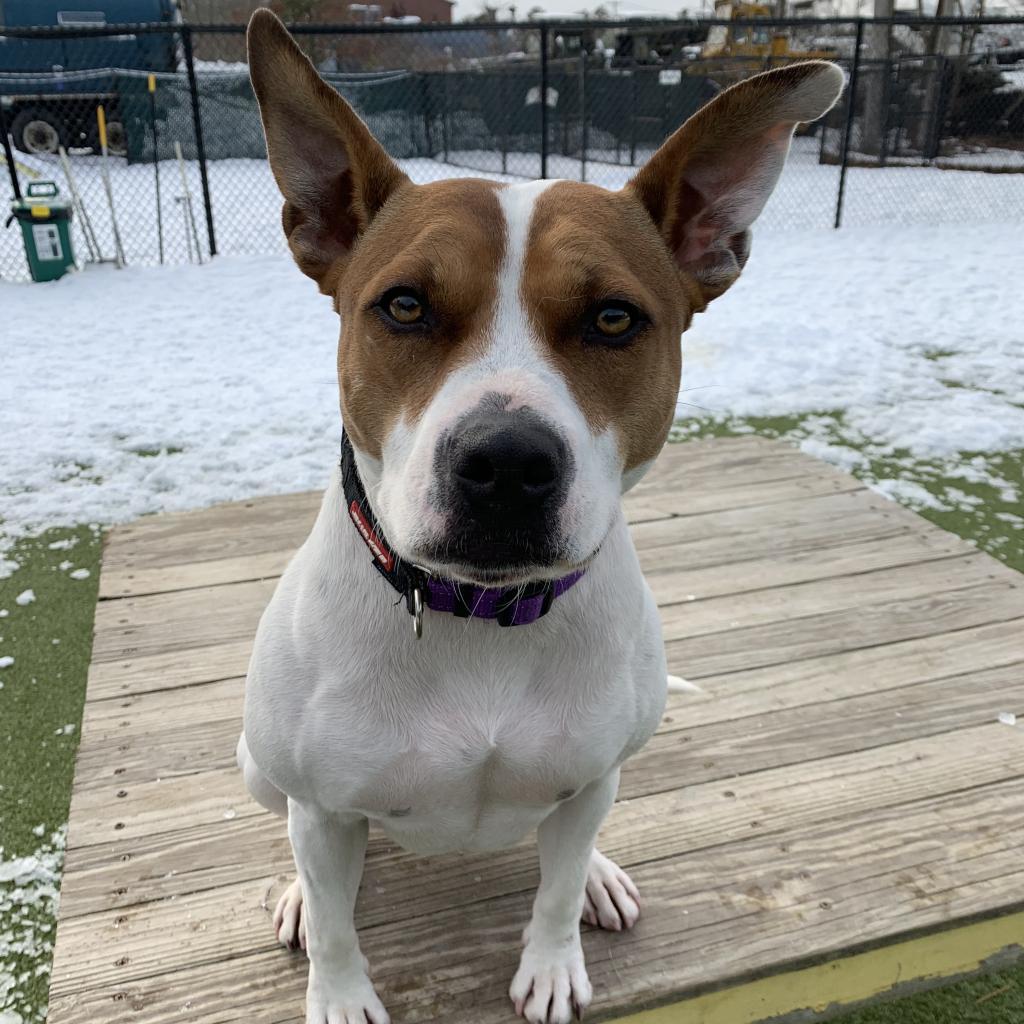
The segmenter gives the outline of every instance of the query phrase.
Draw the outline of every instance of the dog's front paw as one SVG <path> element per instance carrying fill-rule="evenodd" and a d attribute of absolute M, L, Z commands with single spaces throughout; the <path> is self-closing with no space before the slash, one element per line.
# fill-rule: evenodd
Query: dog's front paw
<path fill-rule="evenodd" d="M 287 888 L 278 900 L 272 919 L 278 942 L 291 950 L 306 949 L 306 923 L 303 902 L 303 894 L 300 879 L 295 879 Z"/>
<path fill-rule="evenodd" d="M 513 979 L 509 993 L 517 1013 L 532 1024 L 569 1024 L 573 1017 L 581 1019 L 584 1011 L 591 1001 L 592 989 L 586 970 L 578 933 L 564 942 L 554 944 L 528 939 L 522 954 L 519 967 Z"/>
<path fill-rule="evenodd" d="M 582 919 L 589 924 L 613 931 L 633 928 L 640 915 L 639 892 L 629 876 L 615 863 L 595 849 L 592 853 L 588 870 Z"/>
<path fill-rule="evenodd" d="M 390 1017 L 377 995 L 372 983 L 364 970 L 344 971 L 322 982 L 311 965 L 307 993 L 306 1024 L 390 1024 Z"/>

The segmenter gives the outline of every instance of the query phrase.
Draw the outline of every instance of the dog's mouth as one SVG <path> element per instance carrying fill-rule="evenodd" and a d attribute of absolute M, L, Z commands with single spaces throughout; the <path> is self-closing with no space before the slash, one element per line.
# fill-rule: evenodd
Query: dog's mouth
<path fill-rule="evenodd" d="M 517 536 L 514 531 L 499 533 L 472 530 L 455 534 L 428 546 L 414 559 L 416 563 L 436 575 L 481 587 L 517 587 L 533 581 L 557 579 L 585 566 L 589 559 L 582 563 L 569 561 L 561 550 L 544 538 L 537 538 L 531 535 Z"/>

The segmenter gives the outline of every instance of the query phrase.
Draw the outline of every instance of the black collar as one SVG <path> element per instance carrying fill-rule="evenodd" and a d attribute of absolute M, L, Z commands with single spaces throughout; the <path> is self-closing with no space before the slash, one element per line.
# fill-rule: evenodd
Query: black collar
<path fill-rule="evenodd" d="M 556 598 L 569 589 L 583 576 L 583 570 L 578 570 L 558 580 L 542 580 L 511 588 L 485 588 L 437 577 L 420 567 L 404 561 L 393 552 L 374 514 L 359 476 L 351 443 L 343 430 L 341 441 L 341 473 L 347 513 L 372 555 L 371 564 L 398 594 L 412 618 L 416 637 L 422 636 L 423 607 L 449 612 L 459 617 L 494 618 L 504 627 L 528 624 L 547 614 Z"/>

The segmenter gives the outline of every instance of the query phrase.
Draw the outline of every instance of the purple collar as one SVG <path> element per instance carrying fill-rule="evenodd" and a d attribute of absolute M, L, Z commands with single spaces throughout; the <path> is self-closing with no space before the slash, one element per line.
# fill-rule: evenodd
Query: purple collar
<path fill-rule="evenodd" d="M 343 488 L 349 517 L 372 555 L 371 564 L 404 599 L 407 611 L 412 615 L 415 635 L 421 637 L 424 607 L 466 618 L 495 619 L 504 627 L 530 624 L 547 614 L 555 599 L 575 585 L 584 574 L 584 569 L 577 570 L 559 579 L 535 581 L 514 588 L 486 588 L 433 576 L 421 568 L 404 562 L 393 552 L 379 528 L 358 475 L 351 443 L 343 430 L 341 444 L 341 467 Z"/>

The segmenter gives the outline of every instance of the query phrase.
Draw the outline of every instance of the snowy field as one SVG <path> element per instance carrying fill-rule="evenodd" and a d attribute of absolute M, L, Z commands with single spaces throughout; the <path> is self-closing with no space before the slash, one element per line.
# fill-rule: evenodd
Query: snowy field
<path fill-rule="evenodd" d="M 848 170 L 843 226 L 1003 223 L 1024 224 L 1024 175 L 938 169 L 933 167 L 851 168 Z M 208 171 L 218 251 L 226 255 L 270 255 L 286 251 L 280 228 L 280 198 L 265 160 L 232 159 L 208 162 Z M 796 139 L 781 180 L 760 221 L 761 230 L 784 231 L 831 227 L 834 219 L 840 168 L 818 163 L 819 140 L 810 136 Z M 159 263 L 154 170 L 151 165 L 110 160 L 112 186 L 121 236 L 129 264 L 153 265 Z M 441 178 L 484 175 L 506 181 L 539 176 L 539 158 L 534 154 L 508 153 L 503 176 L 501 153 L 481 151 L 450 152 L 448 164 L 424 158 L 400 162 L 414 180 L 422 182 Z M 166 259 L 172 263 L 188 262 L 184 209 L 177 199 L 184 191 L 177 162 L 160 162 L 162 216 Z M 97 156 L 72 154 L 73 171 L 104 255 L 113 256 L 110 219 Z M 584 167 L 579 160 L 551 155 L 548 162 L 548 176 L 590 181 L 608 188 L 620 188 L 638 169 L 616 161 L 615 151 L 594 151 Z M 24 279 L 28 274 L 18 231 L 0 232 L 0 279 Z M 32 175 L 56 181 L 64 194 L 68 191 L 59 160 L 18 155 L 26 182 Z M 206 229 L 198 164 L 191 162 L 184 167 L 200 236 L 206 249 Z M 75 246 L 80 261 L 87 253 L 78 222 L 74 222 Z M 638 164 L 649 154 L 638 152 Z M 618 155 L 628 162 L 628 150 Z"/>
<path fill-rule="evenodd" d="M 52 525 L 119 522 L 156 511 L 192 508 L 223 500 L 320 487 L 335 458 L 339 427 L 334 363 L 337 322 L 328 302 L 285 256 L 228 257 L 200 266 L 95 268 L 49 285 L 0 284 L 5 330 L 3 377 L 0 381 L 0 545 Z M 804 423 L 804 448 L 844 466 L 855 468 L 863 450 L 943 461 L 955 469 L 962 451 L 985 453 L 1024 447 L 1024 296 L 1012 283 L 1024 275 L 1024 255 L 1017 231 L 996 225 L 927 227 L 874 227 L 756 232 L 752 258 L 739 283 L 697 320 L 684 339 L 684 378 L 679 413 L 684 422 L 745 417 L 843 413 L 841 431 L 832 416 Z M 913 487 L 898 480 L 878 483 L 889 494 L 914 499 Z"/>

